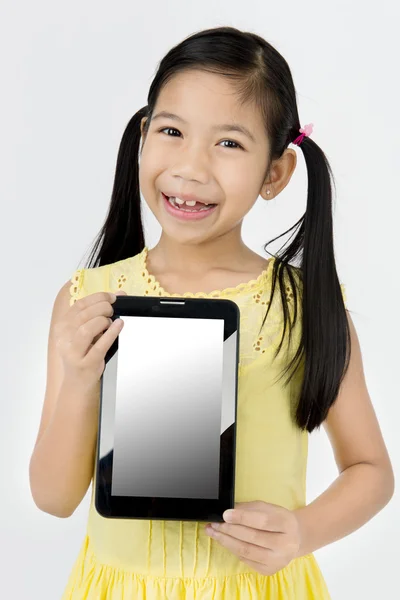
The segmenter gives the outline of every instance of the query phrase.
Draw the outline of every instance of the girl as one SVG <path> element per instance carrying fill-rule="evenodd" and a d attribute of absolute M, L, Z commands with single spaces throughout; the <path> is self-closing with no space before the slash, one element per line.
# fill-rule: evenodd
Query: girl
<path fill-rule="evenodd" d="M 235 510 L 224 513 L 224 523 L 210 528 L 206 523 L 150 520 L 108 520 L 96 513 L 92 498 L 86 534 L 64 593 L 63 600 L 194 599 L 326 600 L 330 595 L 312 552 L 357 529 L 386 505 L 393 493 L 393 472 L 366 387 L 357 333 L 345 306 L 334 260 L 330 168 L 322 149 L 310 138 L 312 126 L 301 127 L 291 72 L 284 58 L 262 37 L 227 26 L 198 32 L 170 50 L 161 62 L 149 92 L 147 104 L 132 117 L 122 137 L 109 213 L 86 268 L 78 269 L 60 291 L 55 301 L 49 335 L 48 378 L 42 418 L 30 466 L 31 491 L 38 508 L 60 517 L 70 517 L 86 494 L 94 469 L 100 382 L 105 354 L 123 327 L 122 319 L 109 326 L 116 291 L 136 295 L 217 298 L 229 298 L 239 305 L 241 316 Z M 308 175 L 307 207 L 287 248 L 266 260 L 246 247 L 240 235 L 243 219 L 259 197 L 270 201 L 289 184 L 298 157 L 290 142 L 302 148 Z M 329 435 L 341 476 L 318 498 L 306 507 L 305 484 L 308 434 L 323 424 Z M 163 230 L 159 242 L 151 251 L 145 245 L 141 217 L 140 190 Z M 300 266 L 290 264 L 299 256 Z"/>

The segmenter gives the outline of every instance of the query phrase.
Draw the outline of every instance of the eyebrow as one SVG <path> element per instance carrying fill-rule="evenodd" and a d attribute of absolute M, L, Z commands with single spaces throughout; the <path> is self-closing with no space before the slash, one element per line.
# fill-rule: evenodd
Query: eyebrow
<path fill-rule="evenodd" d="M 256 143 L 256 140 L 252 133 L 243 125 L 236 123 L 229 123 L 225 124 L 215 125 L 212 129 L 216 131 L 227 132 L 233 131 L 241 133 L 248 137 L 253 143 Z M 187 124 L 187 122 L 176 114 L 165 111 L 161 111 L 155 115 L 152 119 L 152 121 L 163 118 L 169 119 L 180 122 L 180 123 Z"/>

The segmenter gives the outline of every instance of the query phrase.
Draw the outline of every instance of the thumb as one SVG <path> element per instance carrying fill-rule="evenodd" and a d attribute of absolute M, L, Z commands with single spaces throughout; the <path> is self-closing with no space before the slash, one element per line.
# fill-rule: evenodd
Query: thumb
<path fill-rule="evenodd" d="M 122 290 L 119 290 L 115 292 L 114 291 L 115 295 L 127 295 L 126 291 Z"/>

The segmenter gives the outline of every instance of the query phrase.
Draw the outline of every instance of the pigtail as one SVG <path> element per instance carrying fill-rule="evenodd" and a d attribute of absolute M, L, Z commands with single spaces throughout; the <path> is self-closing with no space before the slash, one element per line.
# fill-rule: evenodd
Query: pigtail
<path fill-rule="evenodd" d="M 311 431 L 326 418 L 329 409 L 337 397 L 340 385 L 347 370 L 350 357 L 350 330 L 335 262 L 334 251 L 332 208 L 332 196 L 330 178 L 332 171 L 324 153 L 312 139 L 306 138 L 300 146 L 304 154 L 308 176 L 308 187 L 307 206 L 304 223 L 304 247 L 302 263 L 303 281 L 303 297 L 302 301 L 303 317 L 302 338 L 306 359 L 303 384 L 296 417 L 299 424 Z"/>
<path fill-rule="evenodd" d="M 141 212 L 141 206 L 139 180 L 139 151 L 141 136 L 140 124 L 143 117 L 147 116 L 148 106 L 141 108 L 130 120 L 122 136 L 118 153 L 112 195 L 108 213 L 105 222 L 96 239 L 86 267 L 95 267 L 116 262 L 137 254 L 143 250 L 145 244 Z"/>
<path fill-rule="evenodd" d="M 294 417 L 298 426 L 311 432 L 322 424 L 338 394 L 339 388 L 348 367 L 350 356 L 350 332 L 342 292 L 335 265 L 333 232 L 331 176 L 334 181 L 329 162 L 320 147 L 307 136 L 300 145 L 305 157 L 308 177 L 307 205 L 305 214 L 291 229 L 298 228 L 297 233 L 290 245 L 276 258 L 273 275 L 272 297 L 277 278 L 279 279 L 284 325 L 281 343 L 276 352 L 280 350 L 290 317 L 285 290 L 288 280 L 292 290 L 295 308 L 293 322 L 289 328 L 290 334 L 297 317 L 297 307 L 301 310 L 302 327 L 300 344 L 295 354 L 283 371 L 280 378 L 291 370 L 287 383 L 298 367 L 302 364 L 303 374 L 300 396 L 296 404 Z M 300 255 L 300 268 L 295 268 L 290 264 Z M 301 290 L 294 274 L 294 269 L 300 278 Z M 293 140 L 299 129 L 295 128 Z"/>

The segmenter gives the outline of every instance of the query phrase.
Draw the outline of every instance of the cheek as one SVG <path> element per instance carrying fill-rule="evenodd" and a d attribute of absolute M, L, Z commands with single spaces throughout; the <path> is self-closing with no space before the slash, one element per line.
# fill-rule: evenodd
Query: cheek
<path fill-rule="evenodd" d="M 146 200 L 151 201 L 157 189 L 157 179 L 165 170 L 165 159 L 163 160 L 159 153 L 153 150 L 148 146 L 145 146 L 140 157 L 139 176 L 139 185 L 142 193 Z"/>
<path fill-rule="evenodd" d="M 146 165 L 143 160 L 142 160 L 139 167 L 139 186 L 143 194 L 146 195 L 146 194 L 149 178 L 146 167 Z"/>
<path fill-rule="evenodd" d="M 226 193 L 226 197 L 232 200 L 232 202 L 238 209 L 240 213 L 248 213 L 258 199 L 262 185 L 262 167 L 253 160 L 248 162 L 244 161 L 238 168 L 232 170 L 229 176 L 224 178 Z"/>
<path fill-rule="evenodd" d="M 249 177 L 237 173 L 237 171 L 231 173 L 231 176 L 224 181 L 224 193 L 226 200 L 228 210 L 231 215 L 238 216 L 246 214 L 250 209 L 254 202 L 254 191 L 253 193 Z"/>
<path fill-rule="evenodd" d="M 139 188 L 142 195 L 144 199 L 149 206 L 151 205 L 151 194 L 149 193 L 151 188 L 150 189 L 149 179 L 147 175 L 146 170 L 141 162 L 139 169 Z"/>

